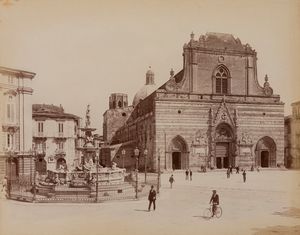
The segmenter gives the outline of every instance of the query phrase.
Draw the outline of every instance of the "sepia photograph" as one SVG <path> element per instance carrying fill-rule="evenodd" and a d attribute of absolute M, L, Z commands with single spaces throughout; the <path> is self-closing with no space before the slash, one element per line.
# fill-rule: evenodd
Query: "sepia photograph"
<path fill-rule="evenodd" d="M 0 235 L 148 235 L 152 234 L 161 235 L 299 235 L 300 230 L 300 77 L 298 69 L 300 62 L 300 0 L 164 0 L 0 0 Z"/>

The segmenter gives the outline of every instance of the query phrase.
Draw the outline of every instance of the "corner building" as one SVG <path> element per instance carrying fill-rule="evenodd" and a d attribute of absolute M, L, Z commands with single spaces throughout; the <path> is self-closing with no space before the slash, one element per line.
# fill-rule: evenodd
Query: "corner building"
<path fill-rule="evenodd" d="M 31 110 L 32 103 L 31 99 L 33 94 L 32 81 L 36 74 L 34 73 L 22 70 L 9 68 L 0 66 L 0 181 L 6 175 L 11 177 L 26 176 L 32 175 L 33 170 L 32 165 L 32 108 Z"/>
<path fill-rule="evenodd" d="M 136 97 L 133 106 L 133 110 L 125 122 L 115 133 L 110 144 L 117 146 L 112 157 L 117 163 L 120 158 L 122 149 L 126 150 L 126 159 L 132 157 L 134 148 L 140 148 L 139 164 L 143 165 L 147 157 L 147 167 L 157 171 L 159 161 L 161 170 L 182 169 L 190 168 L 195 170 L 203 166 L 215 168 L 225 168 L 232 166 L 249 167 L 253 166 L 268 167 L 276 167 L 284 164 L 284 105 L 279 95 L 274 94 L 266 74 L 263 86 L 259 84 L 257 77 L 257 52 L 247 44 L 242 44 L 240 40 L 229 34 L 215 33 L 207 33 L 196 40 L 193 33 L 190 40 L 183 48 L 183 69 L 175 75 L 173 71 L 169 72 L 171 76 L 167 82 L 146 97 Z M 142 154 L 144 149 L 148 150 L 147 156 Z"/>

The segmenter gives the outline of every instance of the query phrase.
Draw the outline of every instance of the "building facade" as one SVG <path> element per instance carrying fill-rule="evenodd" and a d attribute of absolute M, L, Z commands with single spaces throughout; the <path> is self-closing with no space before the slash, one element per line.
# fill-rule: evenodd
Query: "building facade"
<path fill-rule="evenodd" d="M 78 137 L 80 121 L 80 118 L 73 114 L 65 113 L 63 107 L 59 106 L 40 104 L 33 104 L 32 109 L 33 127 L 32 131 L 34 148 L 36 156 L 36 165 L 37 171 L 41 174 L 46 174 L 47 170 L 54 171 L 58 169 L 71 169 L 78 165 L 80 160 L 79 152 L 76 150 L 78 143 Z"/>
<path fill-rule="evenodd" d="M 285 161 L 286 167 L 291 168 L 300 168 L 300 101 L 292 103 L 292 115 L 289 116 L 285 118 Z"/>
<path fill-rule="evenodd" d="M 4 67 L 0 67 L 0 180 L 7 174 L 11 176 L 28 175 L 32 172 L 31 166 L 32 146 L 32 110 L 31 108 L 32 104 L 31 97 L 33 92 L 32 85 L 32 81 L 35 76 L 35 73 L 14 69 Z"/>
<path fill-rule="evenodd" d="M 184 169 L 188 168 L 197 169 L 203 166 L 214 168 L 225 168 L 232 166 L 249 167 L 253 166 L 268 167 L 276 167 L 284 164 L 284 105 L 279 95 L 274 94 L 266 74 L 263 86 L 259 84 L 257 76 L 257 52 L 247 44 L 242 44 L 240 40 L 229 34 L 215 33 L 207 33 L 196 40 L 193 33 L 190 40 L 183 48 L 183 69 L 176 74 L 171 70 L 169 80 L 149 95 L 139 91 L 133 105 L 133 109 L 126 121 L 114 134 L 111 140 L 113 151 L 112 159 L 120 164 L 123 148 L 126 153 L 124 159 L 134 165 L 134 148 L 139 148 L 138 160 L 140 167 L 146 164 L 148 169 L 159 170 Z M 143 153 L 147 148 L 147 154 Z"/>

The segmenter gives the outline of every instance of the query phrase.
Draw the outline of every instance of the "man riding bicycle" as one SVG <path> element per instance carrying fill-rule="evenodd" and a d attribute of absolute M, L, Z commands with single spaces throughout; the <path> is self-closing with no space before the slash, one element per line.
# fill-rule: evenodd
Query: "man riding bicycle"
<path fill-rule="evenodd" d="M 216 194 L 216 190 L 211 191 L 214 193 L 212 195 L 209 203 L 211 204 L 212 202 L 212 216 L 211 216 L 212 218 L 215 214 L 215 210 L 216 212 L 217 205 L 219 205 L 219 197 L 217 193 Z"/>

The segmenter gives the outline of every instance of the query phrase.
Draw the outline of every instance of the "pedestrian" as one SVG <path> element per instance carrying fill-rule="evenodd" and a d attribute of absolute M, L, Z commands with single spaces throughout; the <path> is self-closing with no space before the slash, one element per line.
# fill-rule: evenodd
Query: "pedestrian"
<path fill-rule="evenodd" d="M 233 168 L 232 166 L 231 166 L 229 167 L 230 171 L 230 174 L 234 173 L 232 172 Z"/>
<path fill-rule="evenodd" d="M 244 169 L 242 176 L 243 174 L 243 182 L 246 182 L 246 171 Z"/>
<path fill-rule="evenodd" d="M 6 175 L 2 181 L 2 188 L 1 192 L 5 191 L 4 192 L 6 197 L 8 196 L 8 184 L 7 177 Z"/>
<path fill-rule="evenodd" d="M 230 169 L 228 167 L 226 174 L 227 174 L 227 178 L 230 178 Z"/>
<path fill-rule="evenodd" d="M 149 193 L 148 198 L 149 202 L 148 211 L 150 211 L 151 205 L 153 202 L 153 208 L 155 211 L 156 207 L 156 203 L 155 205 L 156 197 L 156 191 L 154 190 L 154 186 L 152 185 L 150 190 Z"/>
<path fill-rule="evenodd" d="M 189 172 L 187 168 L 185 172 L 186 178 L 186 180 L 188 180 L 189 174 Z"/>
<path fill-rule="evenodd" d="M 171 189 L 172 187 L 172 185 L 175 181 L 173 175 L 174 174 L 172 174 L 169 179 L 170 185 Z"/>
<path fill-rule="evenodd" d="M 190 168 L 189 173 L 190 177 L 190 181 L 192 181 L 192 170 Z"/>
<path fill-rule="evenodd" d="M 2 190 L 0 190 L 6 192 L 7 186 L 7 177 L 6 175 L 2 181 Z"/>
<path fill-rule="evenodd" d="M 237 166 L 236 169 L 236 174 L 239 174 L 239 166 Z"/>

